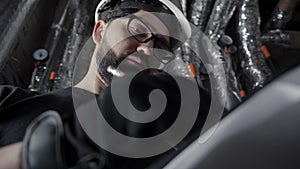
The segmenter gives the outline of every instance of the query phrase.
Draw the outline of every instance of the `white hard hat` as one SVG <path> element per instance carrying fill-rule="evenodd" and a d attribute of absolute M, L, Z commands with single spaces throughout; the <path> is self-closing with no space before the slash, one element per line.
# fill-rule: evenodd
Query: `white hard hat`
<path fill-rule="evenodd" d="M 178 24 L 179 29 L 177 33 L 178 33 L 180 37 L 181 38 L 177 39 L 183 42 L 190 38 L 191 34 L 191 29 L 190 25 L 188 21 L 180 9 L 181 9 L 181 7 L 179 1 L 175 0 L 172 2 L 169 0 L 101 0 L 98 5 L 96 9 L 95 16 L 95 22 L 96 22 L 103 18 L 101 18 L 101 14 L 107 11 L 116 9 L 115 8 L 115 7 L 124 8 L 134 8 L 141 9 L 148 11 L 147 8 L 145 10 L 145 6 L 153 6 L 151 7 L 157 11 L 154 12 L 160 12 L 159 8 L 160 6 L 162 10 L 169 11 L 169 13 L 175 16 Z M 174 25 L 169 23 L 165 25 L 169 28 L 169 27 L 173 29 Z"/>

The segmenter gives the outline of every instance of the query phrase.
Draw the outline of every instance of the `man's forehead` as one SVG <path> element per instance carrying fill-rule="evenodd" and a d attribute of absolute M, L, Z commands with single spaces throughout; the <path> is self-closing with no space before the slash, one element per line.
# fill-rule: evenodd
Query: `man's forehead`
<path fill-rule="evenodd" d="M 148 12 L 143 10 L 139 10 L 138 12 L 134 13 L 134 15 L 138 16 L 151 30 L 153 33 L 160 34 L 164 35 L 169 36 L 169 32 L 168 29 L 164 23 L 156 15 L 153 14 L 155 13 Z M 162 17 L 163 17 L 163 15 L 159 15 Z"/>

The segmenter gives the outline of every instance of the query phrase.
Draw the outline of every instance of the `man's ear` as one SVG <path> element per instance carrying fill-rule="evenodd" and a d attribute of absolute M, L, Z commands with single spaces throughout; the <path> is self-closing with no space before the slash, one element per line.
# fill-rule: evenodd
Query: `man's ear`
<path fill-rule="evenodd" d="M 103 33 L 103 29 L 106 24 L 107 23 L 102 20 L 100 20 L 95 24 L 94 28 L 92 38 L 93 36 L 93 40 L 96 45 L 100 44 L 102 37 Z"/>

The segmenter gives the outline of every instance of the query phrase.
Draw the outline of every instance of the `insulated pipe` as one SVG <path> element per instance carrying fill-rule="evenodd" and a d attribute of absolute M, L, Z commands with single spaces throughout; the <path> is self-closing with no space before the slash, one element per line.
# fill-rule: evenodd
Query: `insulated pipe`
<path fill-rule="evenodd" d="M 59 6 L 59 12 L 55 17 L 58 20 L 55 20 L 53 26 L 52 24 L 52 29 L 47 38 L 47 40 L 45 44 L 45 48 L 48 50 L 49 54 L 49 61 L 47 64 L 47 70 L 41 75 L 41 79 L 40 83 L 38 83 L 36 90 L 43 93 L 48 92 L 48 85 L 49 79 L 51 72 L 52 67 L 56 66 L 56 62 L 55 62 L 61 55 L 61 49 L 58 48 L 64 47 L 58 44 L 65 44 L 65 43 L 62 38 L 63 32 L 66 28 L 65 26 L 69 5 L 70 7 L 70 1 L 60 1 Z M 65 7 L 62 9 L 60 9 L 61 7 Z M 61 11 L 60 10 L 64 10 L 60 13 Z"/>
<path fill-rule="evenodd" d="M 209 16 L 211 12 L 213 4 L 214 4 L 215 0 L 193 0 L 187 16 L 189 21 L 199 28 L 202 31 L 204 31 L 208 21 Z"/>
<path fill-rule="evenodd" d="M 221 35 L 225 34 L 225 31 L 228 24 L 235 10 L 238 3 L 238 0 L 216 0 L 211 14 L 205 30 L 205 33 L 213 42 L 217 42 Z"/>
<path fill-rule="evenodd" d="M 192 4 L 191 2 L 191 7 L 189 8 L 189 12 L 187 17 L 190 22 L 196 26 L 202 31 L 204 31 L 208 19 L 213 3 L 216 0 L 193 0 Z M 191 57 L 192 60 L 198 60 L 199 64 L 200 62 L 200 60 L 199 59 L 195 59 L 196 56 L 195 55 L 190 49 L 188 45 L 189 44 L 184 44 L 183 49 L 184 56 L 185 55 Z M 195 36 L 192 36 L 188 43 L 193 45 L 194 48 L 198 48 L 199 43 L 198 45 L 197 40 L 198 42 L 199 38 L 196 33 Z"/>
<path fill-rule="evenodd" d="M 205 33 L 212 42 L 212 45 L 220 52 L 213 55 L 215 62 L 221 66 L 222 66 L 225 72 L 225 77 L 221 72 L 213 71 L 214 75 L 217 80 L 219 85 L 222 85 L 222 82 L 225 82 L 225 86 L 221 86 L 221 88 L 216 88 L 213 90 L 220 90 L 223 95 L 221 99 L 224 99 L 226 110 L 230 110 L 236 106 L 241 100 L 239 93 L 238 82 L 236 78 L 235 73 L 233 69 L 230 55 L 225 52 L 228 44 L 219 43 L 221 39 L 220 38 L 225 35 L 225 31 L 230 20 L 237 6 L 238 2 L 237 0 L 216 0 L 206 28 Z"/>
<path fill-rule="evenodd" d="M 188 65 L 188 60 L 185 60 L 182 49 L 180 48 L 179 48 L 173 52 L 175 56 L 174 60 L 166 65 L 162 64 L 161 67 L 162 65 L 161 69 L 167 72 L 171 72 L 178 76 L 185 77 L 191 77 L 191 73 L 189 72 Z"/>
<path fill-rule="evenodd" d="M 187 16 L 187 0 L 180 0 L 181 5 L 182 9 L 184 15 Z"/>
<path fill-rule="evenodd" d="M 40 84 L 39 92 L 48 92 L 48 86 L 52 86 L 53 89 L 58 89 L 67 87 L 72 85 L 73 75 L 73 69 L 75 65 L 75 62 L 82 46 L 83 46 L 85 40 L 89 37 L 93 27 L 88 23 L 93 23 L 93 21 L 89 19 L 92 18 L 93 12 L 88 14 L 88 9 L 93 8 L 98 4 L 98 0 L 95 0 L 86 2 L 82 2 L 79 0 L 71 0 L 65 5 L 61 4 L 59 11 L 64 11 L 58 15 L 57 14 L 56 21 L 57 21 L 51 33 L 45 46 L 49 46 L 52 56 L 47 64 L 48 70 L 43 76 L 43 80 Z M 51 70 L 57 72 L 57 76 L 55 80 L 51 82 L 47 79 Z"/>
<path fill-rule="evenodd" d="M 299 0 L 280 0 L 277 5 L 273 12 L 269 22 L 267 24 L 266 28 L 270 30 L 278 29 L 282 29 L 286 27 L 287 23 L 292 19 L 292 16 L 294 12 L 295 8 L 299 2 Z"/>
<path fill-rule="evenodd" d="M 66 40 L 65 44 L 65 48 L 62 49 L 62 53 L 60 57 L 56 59 L 53 63 L 52 69 L 56 70 L 58 75 L 53 86 L 54 89 L 59 89 L 67 87 L 72 86 L 73 80 L 73 72 L 77 58 L 84 43 L 87 38 L 90 37 L 90 33 L 92 32 L 93 27 L 90 23 L 94 24 L 94 20 L 89 18 L 94 18 L 94 13 L 88 13 L 88 9 L 94 8 L 98 3 L 98 0 L 86 1 L 81 2 L 80 0 L 72 0 L 68 8 L 68 12 L 69 18 L 65 24 L 68 31 L 65 34 Z M 83 65 L 83 71 L 85 68 L 87 69 L 86 65 Z"/>
<path fill-rule="evenodd" d="M 182 52 L 182 57 L 186 64 L 189 64 L 190 69 L 191 68 L 190 65 L 193 65 L 193 71 L 191 70 L 189 71 L 193 78 L 198 78 L 198 71 L 196 70 L 199 70 L 201 61 L 199 57 L 190 49 L 190 44 L 194 44 L 193 45 L 194 50 L 198 50 L 199 46 L 199 38 L 196 33 L 196 36 L 192 35 L 190 39 L 185 43 L 183 44 L 181 48 Z M 192 20 L 192 17 L 195 16 L 202 16 L 202 14 L 197 11 L 199 7 L 196 5 L 200 5 L 195 3 L 194 1 L 188 9 L 186 0 L 181 0 L 182 7 L 184 12 L 187 17 L 187 19 L 195 25 L 198 25 L 195 20 Z M 198 82 L 199 86 L 203 88 L 203 85 L 199 79 Z M 203 28 L 200 28 L 202 32 L 203 31 L 204 27 Z M 189 11 L 193 11 L 187 13 L 187 8 L 188 10 Z M 206 17 L 207 19 L 208 15 L 208 13 Z"/>
<path fill-rule="evenodd" d="M 260 16 L 259 9 L 258 0 L 242 0 L 239 5 L 238 21 L 237 28 L 239 39 L 240 44 L 239 48 L 241 64 L 242 73 L 244 81 L 245 86 L 248 93 L 252 93 L 256 89 L 263 86 L 265 82 L 269 80 L 272 75 L 272 73 L 266 62 L 263 54 L 261 48 L 262 45 L 260 37 L 261 34 L 260 29 Z"/>
<path fill-rule="evenodd" d="M 190 22 L 197 27 L 197 28 L 196 32 L 199 31 L 204 31 L 206 25 L 214 2 L 216 1 L 214 0 L 193 0 L 191 3 L 190 7 L 188 9 L 187 17 Z M 195 70 L 194 73 L 196 73 L 195 77 L 198 78 L 200 77 L 199 74 L 202 65 L 204 64 L 201 64 L 201 60 L 200 56 L 196 56 L 195 52 L 190 50 L 190 46 L 192 46 L 194 50 L 199 51 L 199 44 L 200 46 L 199 40 L 202 38 L 197 33 L 193 33 L 192 37 L 189 39 L 188 43 L 185 43 L 182 48 L 183 50 L 183 56 L 187 61 L 188 59 L 190 64 L 194 65 Z M 204 85 L 203 85 L 201 80 L 197 80 L 200 87 L 204 88 Z"/>
<path fill-rule="evenodd" d="M 69 30 L 68 41 L 61 60 L 59 60 L 60 64 L 59 63 L 60 67 L 58 68 L 58 72 L 59 78 L 54 85 L 55 88 L 63 88 L 72 86 L 73 70 L 78 56 L 80 52 L 80 50 L 83 45 L 85 38 L 85 34 L 87 34 L 88 30 L 88 25 L 89 17 L 86 9 L 82 9 L 78 7 L 79 8 L 73 11 L 74 14 L 70 31 Z"/>
<path fill-rule="evenodd" d="M 295 48 L 300 49 L 300 32 L 298 31 L 287 31 L 281 30 L 277 29 L 279 30 L 271 30 L 264 34 L 261 38 L 263 44 L 278 44 L 283 45 L 287 47 Z"/>
<path fill-rule="evenodd" d="M 268 44 L 270 43 L 275 44 L 279 44 L 289 47 L 291 42 L 290 35 L 291 34 L 287 31 L 285 31 L 277 29 L 278 30 L 271 30 L 264 34 L 261 38 L 262 43 L 264 44 Z"/>

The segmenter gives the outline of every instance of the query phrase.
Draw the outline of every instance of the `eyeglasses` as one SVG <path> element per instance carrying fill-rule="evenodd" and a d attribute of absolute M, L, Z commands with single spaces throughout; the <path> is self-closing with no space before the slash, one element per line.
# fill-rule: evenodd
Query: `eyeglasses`
<path fill-rule="evenodd" d="M 141 43 L 146 43 L 150 41 L 150 40 L 154 40 L 154 48 L 163 49 L 161 50 L 168 51 L 168 54 L 165 53 L 167 52 L 163 52 L 160 50 L 154 50 L 154 55 L 161 63 L 166 64 L 173 60 L 175 58 L 175 54 L 174 56 L 173 51 L 170 46 L 165 43 L 167 43 L 165 39 L 157 37 L 154 33 L 152 33 L 149 27 L 138 17 L 134 15 L 130 15 L 129 18 L 127 25 L 127 29 L 131 36 L 136 40 Z"/>

